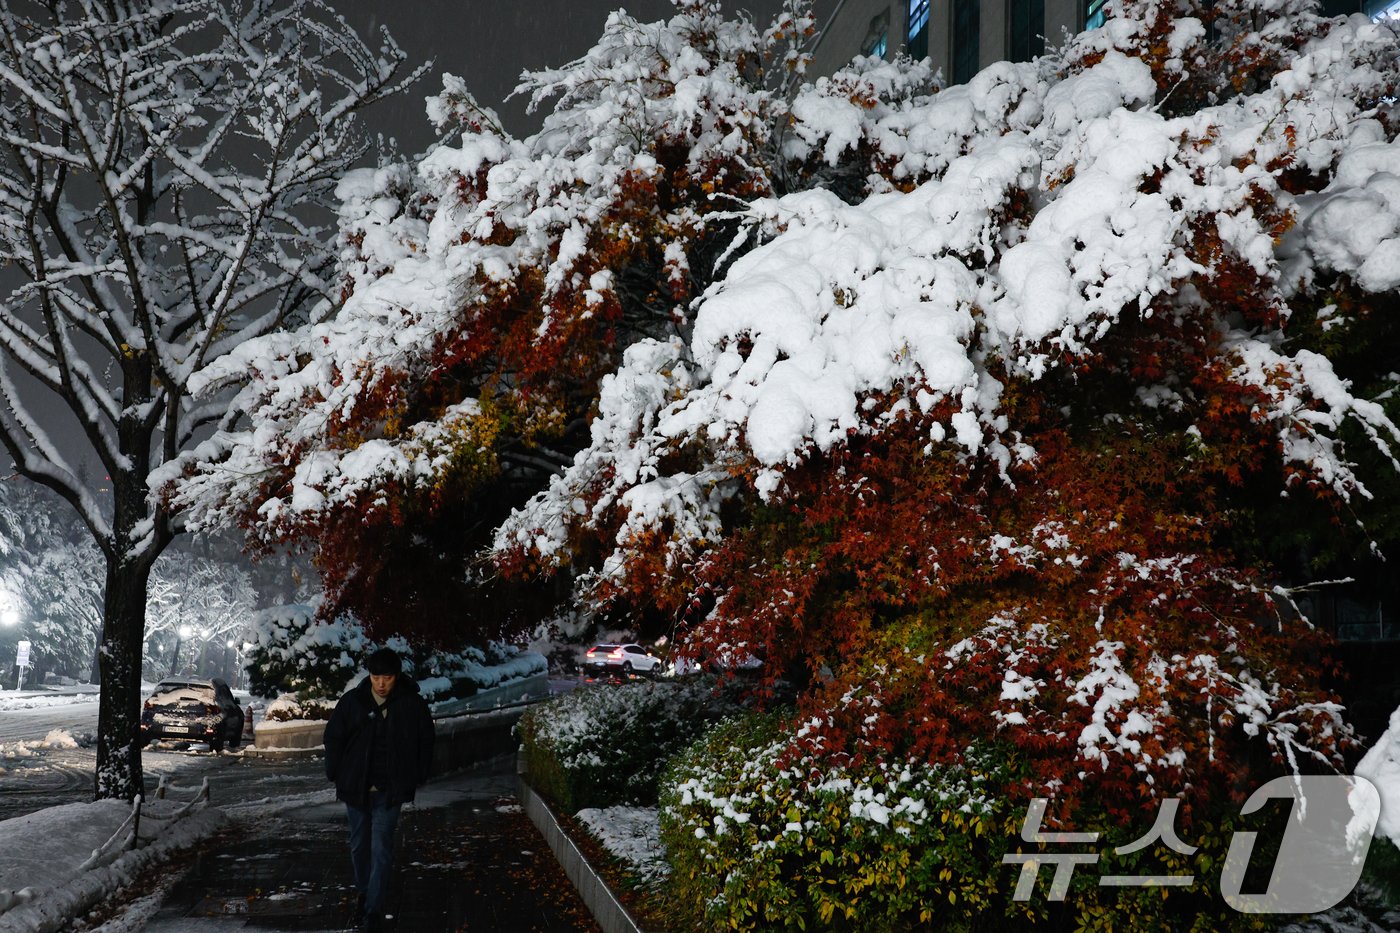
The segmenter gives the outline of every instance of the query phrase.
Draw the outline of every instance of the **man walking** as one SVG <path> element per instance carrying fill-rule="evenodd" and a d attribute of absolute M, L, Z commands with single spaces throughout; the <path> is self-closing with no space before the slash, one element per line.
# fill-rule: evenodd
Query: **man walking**
<path fill-rule="evenodd" d="M 337 798 L 346 803 L 353 873 L 359 896 L 358 918 L 362 930 L 376 931 L 384 929 L 385 894 L 392 863 L 394 835 L 401 805 L 414 799 L 417 788 L 428 779 L 431 764 L 434 733 L 431 715 L 415 680 L 402 674 L 400 656 L 391 649 L 382 648 L 370 655 L 365 664 L 370 675 L 341 697 L 327 725 L 324 737 L 327 777 L 336 784 Z"/>

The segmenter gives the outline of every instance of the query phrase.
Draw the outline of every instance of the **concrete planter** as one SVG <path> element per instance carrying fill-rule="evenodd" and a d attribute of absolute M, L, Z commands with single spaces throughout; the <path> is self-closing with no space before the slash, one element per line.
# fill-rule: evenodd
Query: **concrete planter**
<path fill-rule="evenodd" d="M 260 750 L 306 750 L 323 748 L 324 744 L 323 738 L 326 722 L 318 720 L 312 721 L 307 720 L 283 722 L 266 720 L 254 723 L 254 748 Z"/>

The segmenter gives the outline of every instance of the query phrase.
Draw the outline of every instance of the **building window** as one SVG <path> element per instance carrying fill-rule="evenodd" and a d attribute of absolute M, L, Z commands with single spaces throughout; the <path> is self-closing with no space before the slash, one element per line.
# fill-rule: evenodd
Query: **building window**
<path fill-rule="evenodd" d="M 928 43 L 930 0 L 908 0 L 908 12 L 906 36 L 907 40 L 906 45 L 909 55 L 916 60 L 928 57 Z"/>
<path fill-rule="evenodd" d="M 887 7 L 878 14 L 871 18 L 865 39 L 862 43 L 861 50 L 862 55 L 879 58 L 885 58 L 888 47 L 889 8 Z"/>
<path fill-rule="evenodd" d="M 979 60 L 980 0 L 953 0 L 953 81 L 956 85 L 965 83 L 977 73 Z"/>
<path fill-rule="evenodd" d="M 1379 22 L 1386 20 L 1400 20 L 1400 0 L 1364 0 L 1364 11 L 1372 20 Z"/>
<path fill-rule="evenodd" d="M 1101 27 L 1106 22 L 1106 0 L 1087 0 L 1084 8 L 1085 12 L 1085 30 Z"/>
<path fill-rule="evenodd" d="M 1011 61 L 1028 61 L 1044 53 L 1044 0 L 1008 0 L 1008 56 Z"/>

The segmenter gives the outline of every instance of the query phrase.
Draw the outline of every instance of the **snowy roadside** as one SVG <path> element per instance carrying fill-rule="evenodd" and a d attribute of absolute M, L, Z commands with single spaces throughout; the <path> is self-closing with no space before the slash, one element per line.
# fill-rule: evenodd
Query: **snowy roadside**
<path fill-rule="evenodd" d="M 80 703 L 96 703 L 100 694 L 95 690 L 67 693 L 0 691 L 0 711 L 11 711 L 62 706 Z"/>
<path fill-rule="evenodd" d="M 58 805 L 0 822 L 0 933 L 45 933 L 63 928 L 73 919 L 144 874 L 148 868 L 201 841 L 223 826 L 227 819 L 223 811 L 208 807 L 206 794 L 195 800 L 157 799 L 143 802 L 137 813 L 127 802 L 111 799 Z M 41 756 L 43 750 L 76 748 L 80 744 L 69 731 L 54 729 L 42 740 L 0 744 L 0 774 L 22 760 Z M 55 696 L 25 694 L 5 698 L 11 710 L 93 701 L 95 694 Z"/>

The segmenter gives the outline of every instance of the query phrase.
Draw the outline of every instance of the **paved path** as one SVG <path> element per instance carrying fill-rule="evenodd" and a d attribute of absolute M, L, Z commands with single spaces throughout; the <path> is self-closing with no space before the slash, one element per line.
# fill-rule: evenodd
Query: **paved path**
<path fill-rule="evenodd" d="M 597 931 L 591 917 L 515 797 L 514 758 L 499 758 L 468 772 L 430 783 L 420 794 L 420 805 L 402 812 L 394 878 L 390 893 L 391 928 L 401 933 L 553 931 Z M 321 803 L 302 806 L 275 816 L 240 820 L 242 829 L 217 841 L 194 858 L 183 878 L 163 882 L 166 892 L 158 909 L 151 909 L 144 930 L 157 933 L 250 929 L 292 931 L 353 929 L 354 890 L 350 874 L 343 806 Z"/>

